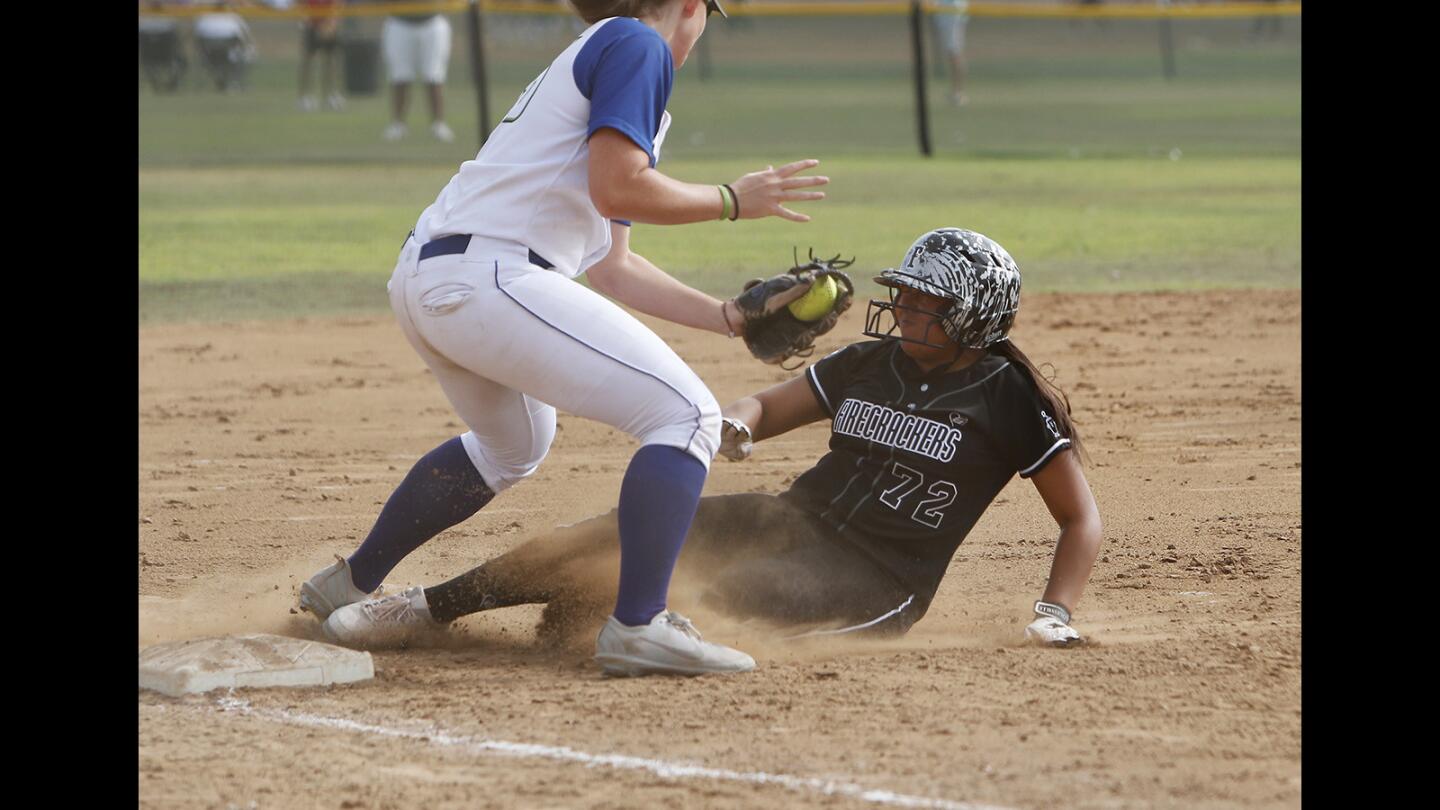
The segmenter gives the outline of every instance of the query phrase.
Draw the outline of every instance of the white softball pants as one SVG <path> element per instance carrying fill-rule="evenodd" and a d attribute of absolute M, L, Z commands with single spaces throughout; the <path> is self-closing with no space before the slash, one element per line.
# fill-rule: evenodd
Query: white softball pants
<path fill-rule="evenodd" d="M 529 263 L 526 248 L 474 237 L 465 254 L 435 256 L 419 262 L 420 246 L 412 236 L 404 246 L 388 287 L 392 308 L 408 341 L 432 371 L 468 432 L 461 437 L 467 453 L 489 486 L 498 493 L 533 474 L 549 450 L 555 431 L 556 409 L 613 426 L 638 438 L 643 443 L 681 448 L 708 467 L 720 444 L 720 406 L 707 387 L 665 342 L 619 306 L 577 282 Z"/>
<path fill-rule="evenodd" d="M 417 79 L 432 84 L 444 84 L 448 70 L 452 36 L 450 23 L 444 15 L 438 15 L 427 22 L 419 24 L 408 23 L 394 18 L 386 18 L 382 28 L 382 48 L 390 83 L 409 83 Z"/>

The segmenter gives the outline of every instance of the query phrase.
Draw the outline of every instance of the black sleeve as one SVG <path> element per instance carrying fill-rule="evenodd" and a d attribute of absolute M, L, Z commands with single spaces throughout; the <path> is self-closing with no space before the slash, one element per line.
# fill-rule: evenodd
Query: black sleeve
<path fill-rule="evenodd" d="M 815 363 L 805 371 L 806 377 L 817 400 L 828 415 L 834 418 L 836 406 L 842 401 L 844 388 L 853 375 L 861 354 L 861 344 L 852 344 L 835 351 Z"/>
<path fill-rule="evenodd" d="M 1041 469 L 1060 452 L 1071 445 L 1070 439 L 1063 434 L 1058 423 L 1049 411 L 1051 407 L 1026 374 L 1013 364 L 997 376 L 997 383 L 992 390 L 989 406 L 997 437 L 1009 462 L 1022 478 L 1029 478 Z"/>

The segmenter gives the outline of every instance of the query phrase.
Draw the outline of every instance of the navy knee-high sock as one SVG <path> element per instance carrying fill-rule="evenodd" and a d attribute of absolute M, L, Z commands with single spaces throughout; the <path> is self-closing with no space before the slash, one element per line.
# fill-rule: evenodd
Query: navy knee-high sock
<path fill-rule="evenodd" d="M 456 437 L 437 447 L 417 462 L 388 500 L 367 538 L 348 560 L 355 586 L 367 592 L 373 591 L 402 559 L 436 534 L 469 518 L 493 498 L 494 494 L 469 458 L 460 438 Z"/>
<path fill-rule="evenodd" d="M 633 457 L 622 483 L 618 513 L 621 552 L 619 590 L 614 615 L 621 623 L 631 626 L 644 625 L 665 609 L 670 578 L 697 508 L 707 473 L 705 465 L 688 453 L 673 447 L 649 445 L 644 447 Z"/>

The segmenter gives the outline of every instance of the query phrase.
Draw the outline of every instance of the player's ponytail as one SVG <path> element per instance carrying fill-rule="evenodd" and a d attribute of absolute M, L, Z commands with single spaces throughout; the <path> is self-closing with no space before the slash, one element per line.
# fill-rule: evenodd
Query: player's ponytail
<path fill-rule="evenodd" d="M 568 0 L 583 20 L 591 24 L 610 17 L 640 17 L 666 4 L 669 0 Z"/>
<path fill-rule="evenodd" d="M 1051 405 L 1049 409 L 1057 423 L 1063 436 L 1070 438 L 1079 459 L 1083 462 L 1089 458 L 1072 418 L 1068 398 L 1062 390 L 1052 382 L 1052 378 L 1045 377 L 1032 361 L 1015 344 L 1013 340 L 1004 340 L 991 346 L 989 351 L 1005 357 L 1023 371 L 1032 381 L 1041 397 Z"/>

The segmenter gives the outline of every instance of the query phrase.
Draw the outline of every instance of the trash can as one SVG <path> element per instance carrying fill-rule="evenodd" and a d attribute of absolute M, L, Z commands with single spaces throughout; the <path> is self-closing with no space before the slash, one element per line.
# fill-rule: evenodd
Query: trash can
<path fill-rule="evenodd" d="M 343 41 L 343 55 L 345 88 L 348 95 L 355 96 L 374 95 L 380 90 L 380 76 L 381 44 L 379 38 L 349 38 Z"/>

